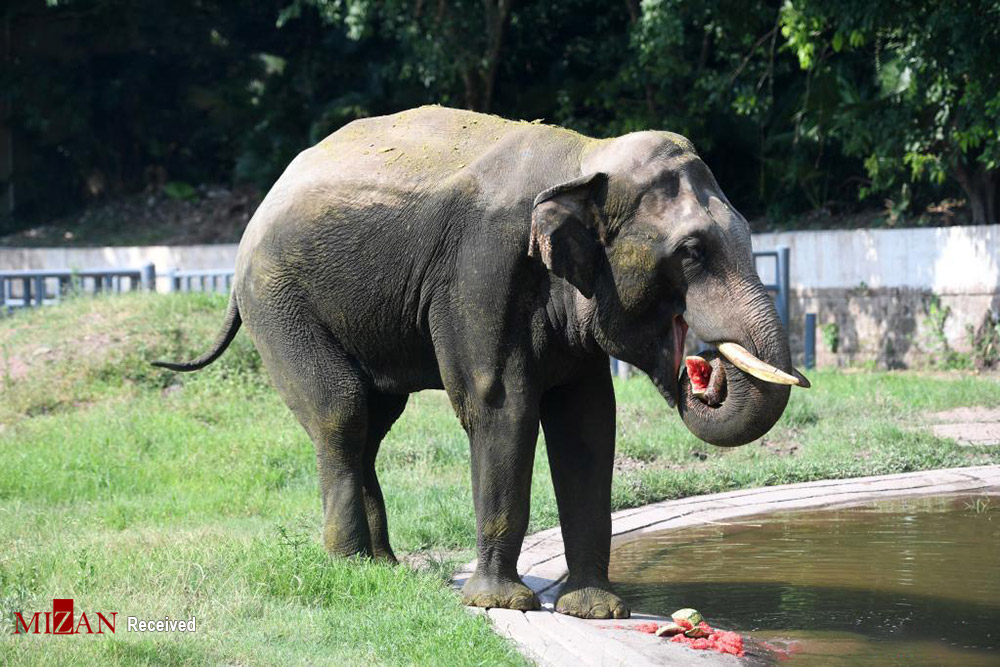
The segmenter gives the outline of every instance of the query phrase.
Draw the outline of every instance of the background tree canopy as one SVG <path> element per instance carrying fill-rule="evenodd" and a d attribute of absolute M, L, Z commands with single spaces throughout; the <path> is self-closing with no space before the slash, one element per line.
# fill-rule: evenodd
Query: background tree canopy
<path fill-rule="evenodd" d="M 965 199 L 975 223 L 996 223 L 1000 170 L 1000 0 L 886 0 L 620 0 L 171 0 L 9 0 L 0 11 L 0 177 L 5 197 L 0 232 L 36 223 L 103 197 L 167 188 L 182 195 L 198 183 L 253 183 L 266 189 L 296 153 L 353 119 L 433 102 L 560 124 L 598 137 L 640 129 L 668 129 L 689 135 L 739 209 L 774 226 L 812 225 L 823 216 L 888 205 L 888 220 L 899 222 L 950 196 Z"/>

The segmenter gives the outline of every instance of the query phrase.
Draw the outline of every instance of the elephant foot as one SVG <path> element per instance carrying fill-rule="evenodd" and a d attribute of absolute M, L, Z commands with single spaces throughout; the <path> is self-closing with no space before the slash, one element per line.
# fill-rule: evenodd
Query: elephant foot
<path fill-rule="evenodd" d="M 570 579 L 560 590 L 556 605 L 556 611 L 563 614 L 586 619 L 624 619 L 630 616 L 630 609 L 623 600 L 611 590 L 610 585 L 606 580 L 602 582 L 588 581 L 575 582 Z"/>
<path fill-rule="evenodd" d="M 387 551 L 375 549 L 373 552 L 372 559 L 376 562 L 392 566 L 398 565 L 399 562 L 397 558 L 391 550 Z"/>
<path fill-rule="evenodd" d="M 477 572 L 466 582 L 462 589 L 463 605 L 488 608 L 502 608 L 523 611 L 537 610 L 541 608 L 539 599 L 535 593 L 520 581 L 500 577 L 496 575 L 483 575 Z"/>

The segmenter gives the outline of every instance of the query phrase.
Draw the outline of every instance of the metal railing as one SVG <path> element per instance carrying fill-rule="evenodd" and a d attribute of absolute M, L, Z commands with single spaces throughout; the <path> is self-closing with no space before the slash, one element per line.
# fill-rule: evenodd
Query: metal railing
<path fill-rule="evenodd" d="M 234 273 L 234 269 L 200 270 L 187 270 L 171 269 L 165 274 L 157 275 L 155 265 L 150 263 L 139 268 L 70 270 L 66 269 L 42 270 L 18 270 L 0 271 L 0 313 L 10 313 L 13 309 L 53 304 L 70 295 L 131 292 L 140 290 L 155 291 L 157 278 L 166 278 L 169 292 L 216 292 L 227 293 L 231 290 Z"/>
<path fill-rule="evenodd" d="M 24 270 L 0 271 L 0 310 L 8 312 L 15 308 L 36 306 L 57 303 L 70 294 L 95 294 L 107 292 L 120 293 L 142 289 L 155 290 L 155 268 L 151 263 L 140 268 L 129 269 L 47 270 Z"/>
<path fill-rule="evenodd" d="M 754 252 L 753 254 L 756 267 L 757 260 L 761 258 L 773 258 L 775 262 L 775 281 L 764 285 L 765 289 L 776 292 L 775 303 L 778 314 L 787 331 L 789 327 L 789 300 L 790 278 L 790 249 L 786 246 L 778 246 L 775 250 Z"/>
<path fill-rule="evenodd" d="M 181 271 L 175 268 L 167 272 L 169 292 L 190 292 L 194 291 L 227 293 L 231 290 L 234 273 L 234 269 L 194 270 Z"/>

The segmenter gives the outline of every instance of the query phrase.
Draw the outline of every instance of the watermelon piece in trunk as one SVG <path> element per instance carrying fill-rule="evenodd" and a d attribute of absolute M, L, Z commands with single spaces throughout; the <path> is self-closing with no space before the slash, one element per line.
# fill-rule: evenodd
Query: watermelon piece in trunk
<path fill-rule="evenodd" d="M 686 356 L 685 361 L 688 376 L 691 383 L 691 393 L 696 396 L 704 396 L 708 389 L 712 372 L 712 368 L 708 361 L 699 356 Z"/>

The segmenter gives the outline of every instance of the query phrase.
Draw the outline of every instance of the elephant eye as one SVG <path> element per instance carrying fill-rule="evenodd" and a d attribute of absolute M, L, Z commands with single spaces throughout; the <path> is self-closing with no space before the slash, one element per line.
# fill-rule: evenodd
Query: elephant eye
<path fill-rule="evenodd" d="M 696 238 L 689 238 L 680 244 L 678 250 L 683 259 L 699 264 L 704 261 L 704 247 L 701 241 Z"/>

